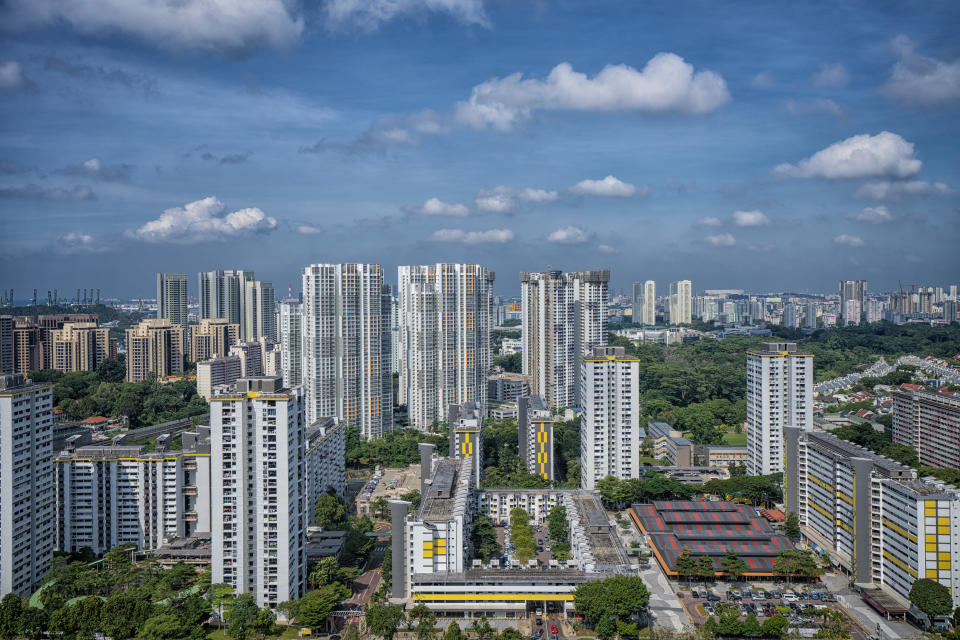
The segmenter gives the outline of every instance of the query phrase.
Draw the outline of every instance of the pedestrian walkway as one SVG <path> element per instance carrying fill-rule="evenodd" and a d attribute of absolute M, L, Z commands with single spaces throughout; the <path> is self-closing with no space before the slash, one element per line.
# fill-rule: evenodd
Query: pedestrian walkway
<path fill-rule="evenodd" d="M 649 611 L 653 619 L 652 626 L 663 627 L 679 632 L 692 626 L 690 619 L 673 590 L 670 582 L 656 562 L 652 562 L 650 567 L 640 573 L 650 592 Z"/>

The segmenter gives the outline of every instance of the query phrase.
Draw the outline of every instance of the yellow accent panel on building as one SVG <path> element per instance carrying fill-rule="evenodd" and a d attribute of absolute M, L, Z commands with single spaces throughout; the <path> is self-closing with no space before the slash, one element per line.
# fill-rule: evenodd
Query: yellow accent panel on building
<path fill-rule="evenodd" d="M 885 518 L 882 518 L 882 523 L 888 528 L 898 533 L 902 536 L 908 539 L 913 542 L 917 542 L 917 537 L 904 529 L 898 525 Z"/>
<path fill-rule="evenodd" d="M 834 493 L 834 487 L 809 473 L 807 473 L 807 478 L 812 482 L 825 489 L 831 493 Z"/>
<path fill-rule="evenodd" d="M 882 556 L 906 572 L 913 577 L 917 579 L 918 575 L 917 572 L 909 567 L 908 565 L 898 558 L 890 553 L 888 550 L 882 550 Z"/>

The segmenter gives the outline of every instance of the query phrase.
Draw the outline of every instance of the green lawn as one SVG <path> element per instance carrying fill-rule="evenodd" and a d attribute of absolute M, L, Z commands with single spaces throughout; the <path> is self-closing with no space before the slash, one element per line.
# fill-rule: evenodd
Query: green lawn
<path fill-rule="evenodd" d="M 295 639 L 299 637 L 299 627 L 294 627 L 280 626 L 283 630 L 282 634 L 276 635 L 268 635 L 267 638 L 270 639 L 278 638 L 286 640 Z M 216 629 L 207 635 L 208 640 L 230 640 L 229 636 L 225 635 L 225 630 L 218 630 Z"/>
<path fill-rule="evenodd" d="M 639 460 L 639 465 L 662 465 L 665 464 L 661 461 L 649 456 L 641 456 Z"/>
<path fill-rule="evenodd" d="M 747 437 L 745 433 L 738 434 L 732 432 L 724 434 L 723 439 L 723 445 L 742 446 L 746 445 L 747 441 Z"/>

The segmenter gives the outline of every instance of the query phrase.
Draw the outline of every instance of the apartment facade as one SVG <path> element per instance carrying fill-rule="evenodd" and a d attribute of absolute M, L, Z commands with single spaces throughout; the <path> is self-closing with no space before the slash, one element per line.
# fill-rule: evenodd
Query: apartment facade
<path fill-rule="evenodd" d="M 690 324 L 692 321 L 692 284 L 690 280 L 680 280 L 682 281 L 671 282 L 669 292 L 669 323 L 673 325 L 680 324 Z"/>
<path fill-rule="evenodd" d="M 527 396 L 518 397 L 518 448 L 520 459 L 530 474 L 538 475 L 551 482 L 555 479 L 554 436 L 554 427 L 555 419 L 548 405 L 541 396 Z"/>
<path fill-rule="evenodd" d="M 898 391 L 893 394 L 893 419 L 891 431 L 893 442 L 915 448 L 921 465 L 960 469 L 960 397 L 926 391 Z"/>
<path fill-rule="evenodd" d="M 345 426 L 332 418 L 325 418 L 309 426 L 306 431 L 307 448 L 305 458 L 306 477 L 307 511 L 312 522 L 314 518 L 314 509 L 317 499 L 329 490 L 333 490 L 339 497 L 344 498 L 346 487 L 345 460 Z"/>
<path fill-rule="evenodd" d="M 157 318 L 170 320 L 172 324 L 183 325 L 188 325 L 187 296 L 187 275 L 179 273 L 157 273 Z"/>
<path fill-rule="evenodd" d="M 840 312 L 840 320 L 843 325 L 860 325 L 864 306 L 864 298 L 868 283 L 864 280 L 840 280 L 839 284 L 840 302 L 839 306 Z"/>
<path fill-rule="evenodd" d="M 956 541 L 960 535 L 960 490 L 931 478 L 918 478 L 914 470 L 825 432 L 786 427 L 785 432 L 786 466 L 784 473 L 786 509 L 798 515 L 803 535 L 814 547 L 830 553 L 832 560 L 850 574 L 857 584 L 876 584 L 906 605 L 913 582 L 920 578 L 930 578 L 951 589 L 955 606 L 960 606 L 960 574 L 957 570 L 960 554 Z"/>
<path fill-rule="evenodd" d="M 55 494 L 51 462 L 53 421 L 52 385 L 32 383 L 21 374 L 1 374 L 0 379 L 0 597 L 11 592 L 25 597 L 37 588 L 49 569 L 54 545 L 54 516 Z"/>
<path fill-rule="evenodd" d="M 483 421 L 483 411 L 481 406 L 474 402 L 468 402 L 457 405 L 449 405 L 446 420 L 449 426 L 449 457 L 458 460 L 466 458 L 470 460 L 474 486 L 479 486 L 483 468 L 483 446 L 481 429 Z"/>
<path fill-rule="evenodd" d="M 232 355 L 224 357 L 212 359 L 196 363 L 197 379 L 197 394 L 207 400 L 211 399 L 214 387 L 224 385 L 233 385 L 242 375 L 242 362 L 240 357 L 236 355 Z"/>
<path fill-rule="evenodd" d="M 225 318 L 231 323 L 239 325 L 239 340 L 251 341 L 263 336 L 276 339 L 276 333 L 274 303 L 274 290 L 271 282 L 257 281 L 253 271 L 247 270 L 220 270 L 198 273 L 198 289 L 201 319 L 208 318 Z"/>
<path fill-rule="evenodd" d="M 302 382 L 302 306 L 298 300 L 284 300 L 279 303 L 278 310 L 278 334 L 282 355 L 282 373 L 285 385 L 289 387 L 300 386 Z"/>
<path fill-rule="evenodd" d="M 120 544 L 134 544 L 139 549 L 156 549 L 169 537 L 186 538 L 196 532 L 209 532 L 211 528 L 209 428 L 202 427 L 196 432 L 183 433 L 183 450 L 169 450 L 163 444 L 157 452 L 147 453 L 142 446 L 107 445 L 69 446 L 53 459 L 56 490 L 56 550 L 75 553 L 86 546 L 99 555 Z"/>
<path fill-rule="evenodd" d="M 646 326 L 652 326 L 656 325 L 656 285 L 654 280 L 648 280 L 643 283 L 643 289 L 641 314 L 639 318 L 633 321 Z"/>
<path fill-rule="evenodd" d="M 621 480 L 639 477 L 640 417 L 639 360 L 626 357 L 623 347 L 594 347 L 584 360 L 581 382 L 582 407 L 580 460 L 581 468 L 581 488 L 594 489 L 598 481 L 611 474 Z"/>
<path fill-rule="evenodd" d="M 542 396 L 551 407 L 579 406 L 580 372 L 584 355 L 591 347 L 607 345 L 607 317 L 609 270 L 566 273 L 558 271 L 534 272 L 521 272 L 522 305 L 523 373 L 531 377 L 531 394 Z"/>
<path fill-rule="evenodd" d="M 116 357 L 116 347 L 111 342 L 108 328 L 99 328 L 97 322 L 87 322 L 77 323 L 69 322 L 51 332 L 52 348 L 52 369 L 68 372 L 79 371 L 95 371 L 100 362 L 111 357 Z"/>
<path fill-rule="evenodd" d="M 487 400 L 487 378 L 492 362 L 491 324 L 492 294 L 494 274 L 482 266 L 473 264 L 432 264 L 398 267 L 398 286 L 400 337 L 399 400 L 406 405 L 411 424 L 423 431 L 445 420 L 447 405 L 474 402 L 483 407 Z"/>
<path fill-rule="evenodd" d="M 305 538 L 308 514 L 305 461 L 306 435 L 303 395 L 300 388 L 284 389 L 279 378 L 245 378 L 237 381 L 234 389 L 217 393 L 210 399 L 212 512 L 217 514 L 212 523 L 212 582 L 229 584 L 238 593 L 251 593 L 259 606 L 275 608 L 282 601 L 301 598 L 305 594 L 307 569 Z"/>
<path fill-rule="evenodd" d="M 383 270 L 379 264 L 314 264 L 303 269 L 302 380 L 306 403 L 307 419 L 312 423 L 323 417 L 334 416 L 346 424 L 359 426 L 364 438 L 378 437 L 392 430 L 392 378 L 389 361 L 391 351 L 389 326 L 390 308 L 384 306 Z"/>
<path fill-rule="evenodd" d="M 205 318 L 200 320 L 199 324 L 190 326 L 189 345 L 190 360 L 196 362 L 226 356 L 229 352 L 231 347 L 239 341 L 240 329 L 239 324 L 231 323 L 227 318 Z"/>
<path fill-rule="evenodd" d="M 126 361 L 128 382 L 139 382 L 152 378 L 161 379 L 168 376 L 179 375 L 184 371 L 184 355 L 187 344 L 185 327 L 172 324 L 168 319 L 144 319 L 138 325 L 126 331 Z"/>
<path fill-rule="evenodd" d="M 784 456 L 783 441 L 783 428 L 789 426 L 797 427 L 807 430 L 813 430 L 813 354 L 798 352 L 796 343 L 765 342 L 761 349 L 747 351 L 747 475 L 764 475 L 782 472 Z"/>

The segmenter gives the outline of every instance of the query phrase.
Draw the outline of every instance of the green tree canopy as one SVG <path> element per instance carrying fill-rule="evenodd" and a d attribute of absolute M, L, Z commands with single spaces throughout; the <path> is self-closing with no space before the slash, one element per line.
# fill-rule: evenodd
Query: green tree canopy
<path fill-rule="evenodd" d="M 366 611 L 366 620 L 369 630 L 375 635 L 387 640 L 391 640 L 396 632 L 405 621 L 405 617 L 403 608 L 397 605 L 372 605 Z"/>
<path fill-rule="evenodd" d="M 605 617 L 630 622 L 649 605 L 649 593 L 645 584 L 640 576 L 613 576 L 600 581 L 587 582 L 577 586 L 574 592 L 574 602 L 576 610 L 590 622 L 596 624 Z"/>
<path fill-rule="evenodd" d="M 333 610 L 342 602 L 350 597 L 351 593 L 349 589 L 340 583 L 331 583 L 309 592 L 299 601 L 297 608 L 297 621 L 311 628 L 323 628 Z"/>
<path fill-rule="evenodd" d="M 929 615 L 950 615 L 952 607 L 952 600 L 949 589 L 938 582 L 930 579 L 922 578 L 914 582 L 909 593 L 909 599 L 911 603 L 917 606 L 920 610 Z"/>

